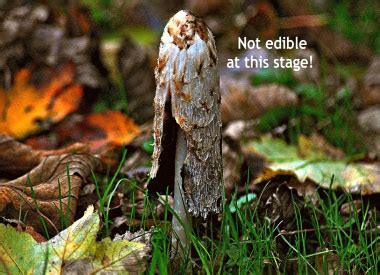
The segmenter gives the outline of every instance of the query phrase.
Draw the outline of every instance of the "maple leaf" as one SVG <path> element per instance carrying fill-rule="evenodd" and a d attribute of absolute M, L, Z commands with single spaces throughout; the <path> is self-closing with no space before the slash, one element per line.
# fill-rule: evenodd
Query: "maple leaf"
<path fill-rule="evenodd" d="M 81 86 L 73 82 L 74 76 L 74 68 L 70 65 L 66 65 L 59 69 L 49 83 L 45 84 L 40 88 L 28 83 L 32 73 L 26 69 L 22 69 L 16 73 L 14 84 L 9 92 L 0 89 L 0 133 L 8 134 L 16 138 L 23 138 L 42 129 L 43 122 L 55 123 L 61 120 L 68 114 L 76 110 L 78 107 L 83 94 Z"/>

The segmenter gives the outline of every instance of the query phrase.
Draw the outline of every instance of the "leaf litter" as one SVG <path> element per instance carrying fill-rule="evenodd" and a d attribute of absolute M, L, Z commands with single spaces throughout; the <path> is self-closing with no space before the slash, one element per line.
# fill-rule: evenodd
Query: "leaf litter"
<path fill-rule="evenodd" d="M 1 81 L 0 96 L 0 253 L 0 271 L 11 273 L 39 273 L 43 271 L 68 273 L 115 272 L 142 273 L 145 268 L 150 244 L 156 242 L 155 232 L 165 227 L 166 205 L 172 205 L 172 196 L 161 194 L 158 198 L 148 197 L 146 172 L 150 167 L 152 101 L 153 91 L 148 88 L 154 86 L 152 67 L 156 50 L 124 39 L 114 57 L 119 56 L 118 68 L 110 68 L 114 82 L 120 76 L 129 104 L 130 114 L 139 124 L 119 110 L 126 102 L 119 102 L 109 110 L 108 99 L 115 100 L 115 90 L 123 90 L 118 84 L 110 89 L 108 75 L 99 58 L 99 37 L 88 13 L 75 3 L 68 8 L 68 16 L 44 5 L 19 6 L 13 4 L 6 7 L 7 12 L 0 16 L 2 45 L 4 50 L 0 56 Z M 358 122 L 370 139 L 368 155 L 351 157 L 329 144 L 318 133 L 334 119 L 324 118 L 306 136 L 301 135 L 296 142 L 289 140 L 289 132 L 300 120 L 283 117 L 271 132 L 270 138 L 257 129 L 258 119 L 284 106 L 286 112 L 304 104 L 305 96 L 296 92 L 298 84 L 288 77 L 262 76 L 268 73 L 255 70 L 239 76 L 228 73 L 222 76 L 222 117 L 225 128 L 222 145 L 226 202 L 234 219 L 247 210 L 257 212 L 261 221 L 268 222 L 280 230 L 277 239 L 297 236 L 297 210 L 301 213 L 306 226 L 310 226 L 311 215 L 306 206 L 310 198 L 313 205 L 322 205 L 324 191 L 355 196 L 353 202 L 342 202 L 336 198 L 343 221 L 347 224 L 355 213 L 367 213 L 366 202 L 376 199 L 379 191 L 378 132 L 376 121 L 378 110 L 378 58 L 374 59 L 358 87 L 344 77 L 332 75 L 329 63 L 326 89 L 334 92 L 346 85 L 352 87 L 354 97 L 359 96 L 359 111 Z M 215 32 L 221 58 L 231 55 L 231 34 L 250 34 L 253 29 L 269 39 L 279 32 L 293 35 L 300 30 L 289 23 L 309 29 L 312 34 L 307 40 L 313 44 L 309 52 L 297 52 L 296 55 L 313 55 L 313 60 L 334 59 L 349 61 L 354 57 L 366 63 L 372 55 L 365 47 L 357 47 L 346 39 L 328 29 L 318 16 L 297 17 L 305 10 L 310 14 L 308 7 L 291 1 L 273 6 L 267 3 L 246 7 L 239 16 L 227 8 L 221 21 L 217 9 L 228 4 L 187 1 L 207 18 Z M 315 254 L 316 271 L 322 272 L 342 271 L 340 255 L 328 245 L 309 244 Z M 111 184 L 111 196 L 106 198 L 110 203 L 106 210 L 111 220 L 111 236 L 101 240 L 104 213 L 94 213 L 91 204 L 99 210 L 98 178 Z M 294 75 L 298 82 L 325 84 L 317 63 L 313 71 L 306 71 L 304 75 Z M 289 248 L 285 242 L 275 242 L 279 245 L 272 255 L 285 261 L 294 273 L 298 260 L 287 260 Z M 110 180 L 120 161 L 121 146 L 126 146 L 127 158 L 115 181 Z M 138 4 L 126 13 L 133 19 L 144 20 L 145 9 Z M 225 252 L 230 256 L 221 260 L 227 267 L 239 261 L 238 250 Z M 368 223 L 352 231 L 354 236 L 370 231 Z M 243 246 L 248 237 L 238 230 L 239 245 Z M 198 231 L 207 231 L 206 223 L 199 223 Z M 323 224 L 320 230 L 328 232 L 336 230 Z M 279 18 L 276 12 L 280 8 L 288 18 Z M 147 211 L 146 204 L 149 198 L 153 198 L 152 208 Z M 18 26 L 19 32 L 11 32 L 7 28 L 12 25 Z M 264 29 L 260 23 L 263 18 L 271 25 Z M 305 228 L 302 234 L 313 234 L 313 228 Z M 323 214 L 317 213 L 317 218 L 325 223 Z M 310 22 L 317 22 L 316 30 L 310 27 Z M 326 48 L 332 40 L 337 41 L 330 49 Z M 329 108 L 335 99 L 327 98 Z M 329 270 L 323 263 L 329 261 Z M 368 216 L 375 215 L 368 209 Z M 221 233 L 216 229 L 213 236 Z M 157 227 L 147 230 L 152 224 Z"/>

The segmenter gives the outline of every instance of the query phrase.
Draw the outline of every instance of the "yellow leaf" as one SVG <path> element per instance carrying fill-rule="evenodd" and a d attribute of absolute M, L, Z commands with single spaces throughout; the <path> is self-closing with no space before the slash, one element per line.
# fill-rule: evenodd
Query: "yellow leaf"
<path fill-rule="evenodd" d="M 86 274 L 109 270 L 119 274 L 125 274 L 129 271 L 136 271 L 142 273 L 145 269 L 145 263 L 143 260 L 146 254 L 146 248 L 144 243 L 131 242 L 122 240 L 118 241 L 112 241 L 108 238 L 98 243 L 96 241 L 97 236 L 100 225 L 100 220 L 98 214 L 94 213 L 94 209 L 91 205 L 87 210 L 82 218 L 78 220 L 68 228 L 53 238 L 46 242 L 42 243 L 38 243 L 28 234 L 23 232 L 19 232 L 13 227 L 0 224 L 0 273 L 13 274 L 61 274 L 65 271 L 71 271 L 78 275 L 86 267 Z"/>

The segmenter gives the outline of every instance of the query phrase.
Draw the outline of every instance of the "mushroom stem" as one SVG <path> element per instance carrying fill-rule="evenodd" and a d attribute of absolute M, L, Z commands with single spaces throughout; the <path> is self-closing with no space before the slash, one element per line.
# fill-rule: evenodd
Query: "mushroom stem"
<path fill-rule="evenodd" d="M 176 144 L 175 165 L 175 172 L 174 195 L 174 202 L 173 209 L 176 215 L 173 215 L 172 222 L 172 228 L 173 232 L 172 237 L 172 257 L 175 257 L 179 255 L 183 256 L 188 251 L 189 247 L 189 241 L 187 237 L 187 229 L 191 228 L 191 221 L 189 216 L 185 205 L 182 186 L 183 180 L 181 175 L 181 171 L 186 157 L 187 151 L 187 146 L 183 130 L 179 128 L 177 138 Z"/>

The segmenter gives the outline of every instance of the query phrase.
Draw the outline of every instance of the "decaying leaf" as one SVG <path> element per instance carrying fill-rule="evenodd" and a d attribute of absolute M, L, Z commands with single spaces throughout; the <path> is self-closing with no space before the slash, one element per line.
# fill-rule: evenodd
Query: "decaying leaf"
<path fill-rule="evenodd" d="M 17 229 L 17 231 L 21 232 L 25 232 L 29 234 L 33 239 L 39 243 L 42 242 L 46 241 L 46 238 L 36 231 L 35 230 L 32 226 L 28 226 L 23 223 L 22 221 L 14 219 L 9 219 L 2 217 L 0 217 L 0 222 L 5 225 L 9 225 Z"/>
<path fill-rule="evenodd" d="M 76 274 L 87 274 L 99 272 L 112 272 L 112 274 L 124 274 L 127 272 L 137 272 L 142 273 L 145 269 L 144 258 L 146 254 L 145 244 L 136 242 L 130 242 L 126 240 L 111 241 L 108 237 L 100 242 L 96 242 L 97 234 L 100 227 L 100 220 L 98 214 L 93 212 L 93 208 L 91 205 L 87 210 L 82 218 L 78 220 L 68 228 L 47 242 L 38 243 L 29 235 L 18 231 L 12 227 L 0 224 L 0 273 L 15 274 L 68 274 L 73 271 Z"/>
<path fill-rule="evenodd" d="M 44 127 L 43 123 L 54 123 L 60 121 L 68 114 L 76 110 L 79 105 L 82 95 L 82 90 L 81 86 L 73 82 L 74 74 L 74 68 L 68 64 L 60 69 L 49 83 L 39 87 L 34 86 L 29 83 L 31 72 L 26 69 L 22 69 L 16 74 L 14 84 L 9 92 L 0 89 L 0 133 L 7 134 L 17 138 L 23 138 L 28 135 L 36 132 L 40 130 Z"/>
<path fill-rule="evenodd" d="M 76 211 L 77 201 L 81 185 L 88 179 L 92 171 L 97 169 L 100 165 L 100 160 L 88 154 L 67 154 L 63 155 L 54 155 L 41 158 L 41 162 L 25 175 L 10 181 L 4 182 L 0 184 L 0 214 L 9 218 L 13 218 L 17 219 L 21 216 L 27 225 L 31 225 L 40 232 L 44 232 L 46 227 L 48 231 L 56 233 L 58 228 L 62 228 L 74 221 Z M 41 220 L 45 221 L 45 226 Z"/>
<path fill-rule="evenodd" d="M 86 116 L 75 114 L 70 116 L 54 128 L 54 135 L 52 136 L 41 135 L 32 137 L 26 140 L 26 143 L 35 149 L 50 150 L 67 146 L 73 146 L 77 143 L 84 143 L 88 146 L 91 153 L 99 154 L 99 151 L 106 151 L 118 146 L 130 144 L 136 137 L 140 136 L 141 131 L 139 126 L 136 125 L 132 119 L 120 112 L 116 111 L 108 111 L 104 113 L 93 113 Z M 67 147 L 64 151 L 68 149 Z"/>
<path fill-rule="evenodd" d="M 29 171 L 40 163 L 41 159 L 41 152 L 32 150 L 30 146 L 25 145 L 8 136 L 2 135 L 0 133 L 0 178 L 12 179 L 21 176 Z"/>
<path fill-rule="evenodd" d="M 91 114 L 85 118 L 85 122 L 94 127 L 100 128 L 106 136 L 104 140 L 99 140 L 99 142 L 104 143 L 109 143 L 117 145 L 121 145 L 130 143 L 135 137 L 139 136 L 140 132 L 140 128 L 129 118 L 120 112 L 114 111 L 108 111 L 104 113 L 97 113 Z"/>
<path fill-rule="evenodd" d="M 297 146 L 289 145 L 284 141 L 280 139 L 272 139 L 264 136 L 261 140 L 255 141 L 250 144 L 250 148 L 255 152 L 265 157 L 268 163 L 260 174 L 254 181 L 259 182 L 266 181 L 278 175 L 294 175 L 301 183 L 309 180 L 325 188 L 340 189 L 354 193 L 367 194 L 380 193 L 380 165 L 377 163 L 348 163 L 343 160 L 335 160 L 330 156 L 321 150 L 309 151 L 302 151 L 302 143 L 307 141 L 307 138 L 303 137 L 299 140 L 301 145 Z"/>
<path fill-rule="evenodd" d="M 221 107 L 222 119 L 223 123 L 227 123 L 236 120 L 245 120 L 257 118 L 265 112 L 272 108 L 282 106 L 290 106 L 298 103 L 297 95 L 287 87 L 275 84 L 264 85 L 257 87 L 252 87 L 248 80 L 238 80 L 224 76 L 221 82 L 222 103 Z"/>

